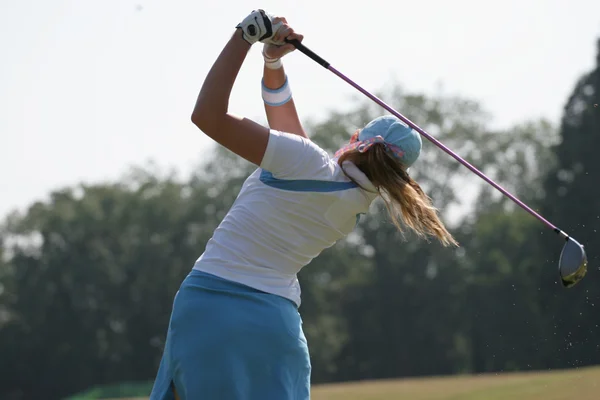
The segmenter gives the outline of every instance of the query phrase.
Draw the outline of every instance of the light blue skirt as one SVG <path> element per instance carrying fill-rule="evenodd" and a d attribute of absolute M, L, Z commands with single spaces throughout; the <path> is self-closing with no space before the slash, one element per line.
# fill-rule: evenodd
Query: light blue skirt
<path fill-rule="evenodd" d="M 290 300 L 193 269 L 183 282 L 175 298 L 164 351 L 150 400 L 173 400 L 173 385 L 181 400 L 304 400 L 310 399 L 310 376 L 311 368 L 307 344 L 302 328 L 302 322 L 295 304 Z"/>

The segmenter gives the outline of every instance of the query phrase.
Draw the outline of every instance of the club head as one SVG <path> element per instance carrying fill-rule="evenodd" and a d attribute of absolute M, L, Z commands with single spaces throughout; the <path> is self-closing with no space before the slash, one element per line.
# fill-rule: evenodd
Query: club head
<path fill-rule="evenodd" d="M 587 272 L 587 257 L 583 246 L 573 239 L 569 237 L 566 241 L 561 253 L 559 264 L 559 273 L 564 287 L 570 288 L 583 279 Z"/>

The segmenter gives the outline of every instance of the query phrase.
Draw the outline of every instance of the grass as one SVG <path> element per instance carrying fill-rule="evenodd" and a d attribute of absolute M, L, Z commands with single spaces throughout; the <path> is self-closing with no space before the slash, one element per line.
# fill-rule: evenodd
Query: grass
<path fill-rule="evenodd" d="M 565 399 L 592 400 L 600 399 L 600 367 L 560 371 L 492 374 L 473 376 L 462 376 L 427 378 L 371 381 L 313 386 L 311 400 L 399 400 L 403 399 L 416 400 L 505 400 L 509 399 L 524 400 L 561 400 Z M 128 400 L 146 400 L 141 398 Z"/>
<path fill-rule="evenodd" d="M 372 400 L 395 399 L 426 400 L 503 400 L 507 399 L 530 400 L 558 400 L 574 398 L 580 400 L 596 400 L 600 398 L 600 367 L 574 370 L 530 373 L 508 373 L 488 375 L 411 379 L 353 383 L 316 386 L 313 390 L 312 400 Z"/>

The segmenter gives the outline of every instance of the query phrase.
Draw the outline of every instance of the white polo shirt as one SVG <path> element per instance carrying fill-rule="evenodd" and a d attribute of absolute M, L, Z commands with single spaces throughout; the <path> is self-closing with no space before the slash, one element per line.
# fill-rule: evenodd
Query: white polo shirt
<path fill-rule="evenodd" d="M 344 164 L 345 170 L 367 190 L 361 189 L 345 175 L 335 159 L 310 140 L 300 136 L 271 130 L 267 148 L 260 167 L 248 177 L 232 207 L 207 243 L 205 251 L 196 261 L 194 268 L 259 290 L 288 298 L 299 306 L 301 289 L 297 278 L 298 272 L 325 249 L 330 247 L 354 229 L 360 215 L 367 212 L 371 203 L 377 196 L 374 186 L 358 168 L 349 162 Z"/>

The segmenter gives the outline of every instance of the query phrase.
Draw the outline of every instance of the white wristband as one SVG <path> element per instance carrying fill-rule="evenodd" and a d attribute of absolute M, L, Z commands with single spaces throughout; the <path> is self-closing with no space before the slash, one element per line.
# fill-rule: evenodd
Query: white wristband
<path fill-rule="evenodd" d="M 261 83 L 262 89 L 262 96 L 263 100 L 267 105 L 275 107 L 280 106 L 288 102 L 292 99 L 292 94 L 288 79 L 286 74 L 285 82 L 283 86 L 277 89 L 271 89 L 266 87 L 263 79 Z"/>
<path fill-rule="evenodd" d="M 264 64 L 266 68 L 274 70 L 282 68 L 283 66 L 281 59 L 269 59 L 265 58 L 265 64 Z"/>
<path fill-rule="evenodd" d="M 263 50 L 262 54 L 263 56 L 264 62 L 265 67 L 269 69 L 275 70 L 281 68 L 282 68 L 283 64 L 282 63 L 281 58 L 272 58 L 267 56 Z"/>

